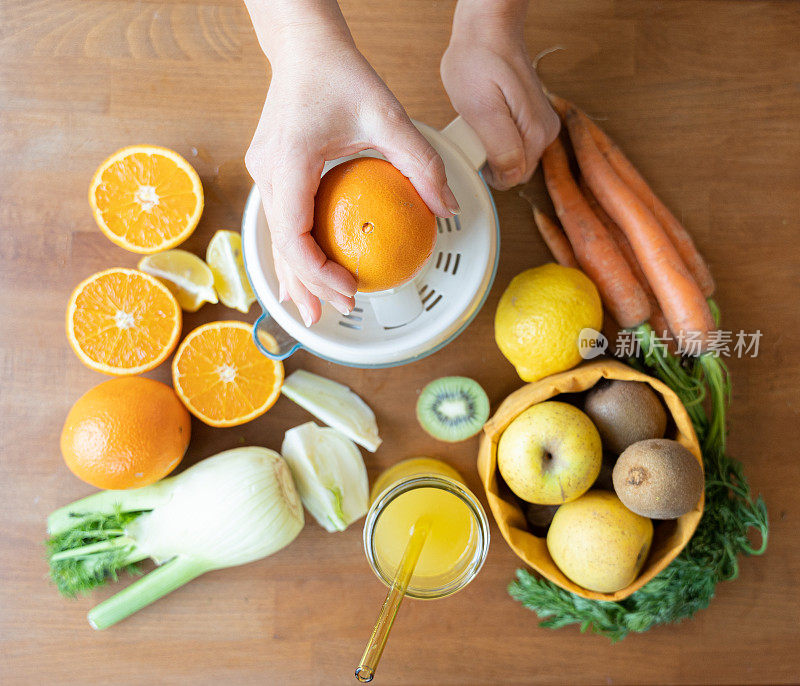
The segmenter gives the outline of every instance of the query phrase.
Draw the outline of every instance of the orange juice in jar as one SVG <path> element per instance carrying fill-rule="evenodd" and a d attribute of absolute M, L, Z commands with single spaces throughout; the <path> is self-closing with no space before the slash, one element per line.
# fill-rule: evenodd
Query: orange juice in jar
<path fill-rule="evenodd" d="M 440 598 L 460 590 L 476 575 L 482 565 L 488 550 L 489 538 L 488 520 L 480 503 L 466 487 L 460 473 L 439 459 L 420 457 L 403 461 L 386 470 L 376 481 L 372 493 L 372 504 L 365 523 L 364 540 L 366 554 L 372 568 L 381 580 L 390 585 L 414 530 L 424 527 L 426 534 L 405 595 L 417 598 Z"/>

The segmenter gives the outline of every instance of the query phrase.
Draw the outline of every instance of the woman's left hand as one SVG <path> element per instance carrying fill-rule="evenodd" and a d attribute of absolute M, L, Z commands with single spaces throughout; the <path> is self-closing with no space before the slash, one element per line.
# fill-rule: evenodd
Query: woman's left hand
<path fill-rule="evenodd" d="M 534 70 L 524 42 L 524 19 L 527 2 L 511 1 L 491 3 L 471 0 L 460 0 L 457 6 L 450 43 L 441 61 L 441 75 L 446 90 L 455 109 L 477 133 L 487 152 L 488 171 L 487 179 L 494 188 L 505 190 L 529 180 L 544 150 L 558 135 L 560 123 L 545 94 Z"/>

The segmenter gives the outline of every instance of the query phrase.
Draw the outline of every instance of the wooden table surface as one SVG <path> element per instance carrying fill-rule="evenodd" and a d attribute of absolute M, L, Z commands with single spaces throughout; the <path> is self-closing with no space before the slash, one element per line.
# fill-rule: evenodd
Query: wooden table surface
<path fill-rule="evenodd" d="M 70 351 L 63 332 L 64 308 L 72 288 L 85 276 L 109 266 L 134 266 L 138 257 L 112 245 L 94 225 L 85 195 L 98 162 L 125 144 L 145 142 L 170 146 L 189 158 L 202 176 L 208 204 L 198 230 L 183 247 L 201 254 L 216 229 L 237 229 L 250 181 L 242 161 L 268 85 L 269 72 L 239 0 L 3 0 L 0 9 L 0 322 L 2 385 L 0 404 L 0 681 L 4 684 L 348 684 L 385 590 L 373 576 L 362 553 L 360 525 L 334 536 L 310 521 L 295 543 L 274 557 L 246 566 L 208 574 L 112 629 L 98 634 L 85 623 L 86 610 L 114 591 L 110 587 L 78 601 L 63 600 L 47 582 L 42 543 L 46 514 L 91 490 L 68 472 L 59 455 L 58 438 L 66 412 L 77 397 L 106 378 L 85 368 Z M 739 580 L 721 585 L 710 608 L 683 625 L 659 628 L 612 646 L 603 637 L 540 629 L 535 616 L 508 598 L 505 588 L 519 564 L 496 530 L 487 562 L 479 577 L 462 593 L 440 602 L 409 602 L 402 608 L 376 683 L 775 683 L 800 681 L 800 539 L 798 535 L 798 363 L 800 112 L 798 105 L 800 6 L 792 2 L 541 0 L 532 3 L 527 34 L 531 53 L 556 44 L 567 48 L 541 65 L 546 83 L 600 118 L 693 233 L 713 268 L 726 328 L 764 332 L 758 358 L 729 361 L 734 381 L 730 445 L 769 506 L 772 529 L 767 555 L 742 561 Z M 490 297 L 476 321 L 449 347 L 414 365 L 379 371 L 351 370 L 298 353 L 287 364 L 335 377 L 356 389 L 376 410 L 385 445 L 365 458 L 371 479 L 402 457 L 439 454 L 464 472 L 472 489 L 479 491 L 475 463 L 477 439 L 450 447 L 427 438 L 414 421 L 414 400 L 426 381 L 444 374 L 470 373 L 485 386 L 494 406 L 521 383 L 493 343 L 492 322 L 497 299 L 514 274 L 549 258 L 533 229 L 529 209 L 515 192 L 495 193 L 502 225 L 501 266 Z M 347 0 L 341 3 L 359 45 L 412 116 L 441 127 L 454 115 L 437 75 L 454 2 Z M 187 464 L 243 442 L 279 448 L 284 430 L 307 419 L 305 412 L 283 398 L 266 416 L 242 427 L 220 431 L 195 422 Z M 185 331 L 207 320 L 243 317 L 218 305 L 185 319 Z M 152 375 L 167 381 L 167 364 Z"/>

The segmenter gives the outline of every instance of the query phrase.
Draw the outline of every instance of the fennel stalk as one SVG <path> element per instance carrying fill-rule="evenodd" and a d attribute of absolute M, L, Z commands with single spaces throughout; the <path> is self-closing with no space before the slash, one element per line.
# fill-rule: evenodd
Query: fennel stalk
<path fill-rule="evenodd" d="M 51 577 L 62 594 L 69 596 L 85 593 L 117 577 L 122 571 L 137 573 L 137 562 L 150 557 L 160 566 L 90 611 L 87 618 L 95 629 L 107 628 L 207 571 L 251 562 L 280 550 L 297 536 L 304 524 L 302 506 L 286 462 L 276 452 L 262 448 L 246 447 L 227 451 L 203 461 L 180 474 L 144 488 L 126 491 L 102 491 L 53 512 L 48 519 L 49 538 L 47 543 Z"/>

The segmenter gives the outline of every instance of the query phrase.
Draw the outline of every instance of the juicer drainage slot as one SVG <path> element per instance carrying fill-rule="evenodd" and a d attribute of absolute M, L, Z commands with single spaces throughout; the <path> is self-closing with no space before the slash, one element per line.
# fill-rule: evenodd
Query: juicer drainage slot
<path fill-rule="evenodd" d="M 343 327 L 355 330 L 359 330 L 362 328 L 363 314 L 363 308 L 358 307 L 354 307 L 350 314 L 342 315 L 342 319 L 338 320 L 338 324 Z"/>
<path fill-rule="evenodd" d="M 454 231 L 461 231 L 461 223 L 458 215 L 451 218 L 436 218 L 437 227 L 439 233 L 450 233 Z"/>
<path fill-rule="evenodd" d="M 441 301 L 443 296 L 434 289 L 425 284 L 420 288 L 419 293 L 422 302 L 425 310 L 429 311 Z"/>
<path fill-rule="evenodd" d="M 460 222 L 457 216 L 453 218 L 436 218 L 437 228 L 439 233 L 450 233 L 454 231 L 460 231 L 461 229 Z"/>
<path fill-rule="evenodd" d="M 436 261 L 435 268 L 454 275 L 456 274 L 460 263 L 461 253 L 447 253 L 439 252 Z"/>
<path fill-rule="evenodd" d="M 425 310 L 428 311 L 432 310 L 442 299 L 443 296 L 440 293 L 434 300 L 425 306 Z"/>

